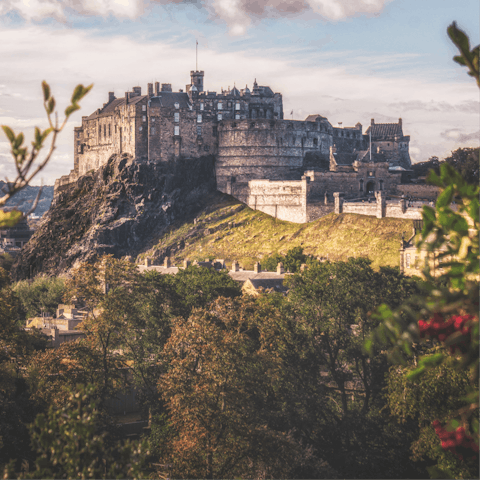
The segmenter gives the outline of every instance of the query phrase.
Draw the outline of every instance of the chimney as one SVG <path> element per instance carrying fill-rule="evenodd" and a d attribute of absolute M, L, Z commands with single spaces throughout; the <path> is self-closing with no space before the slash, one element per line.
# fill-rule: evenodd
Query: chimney
<path fill-rule="evenodd" d="M 160 91 L 160 86 L 159 82 L 155 82 L 155 96 L 158 96 Z"/>
<path fill-rule="evenodd" d="M 190 265 L 190 261 L 188 259 L 184 259 L 183 264 L 183 265 L 185 269 L 189 267 Z"/>
<path fill-rule="evenodd" d="M 285 273 L 283 263 L 281 262 L 280 261 L 277 265 L 277 274 L 279 274 L 280 275 Z"/>
<path fill-rule="evenodd" d="M 110 103 L 115 100 L 115 97 L 114 92 L 110 92 L 109 91 L 108 96 L 109 94 L 108 103 Z"/>
<path fill-rule="evenodd" d="M 372 126 L 376 124 L 375 123 L 374 119 L 371 119 L 371 124 Z"/>
<path fill-rule="evenodd" d="M 140 96 L 141 94 L 141 88 L 140 86 L 137 86 L 133 87 L 133 92 L 134 96 Z"/>
<path fill-rule="evenodd" d="M 254 273 L 260 273 L 261 271 L 261 266 L 259 262 L 255 262 L 254 265 Z"/>
<path fill-rule="evenodd" d="M 130 92 L 125 92 L 125 104 L 128 104 L 130 97 Z"/>
<path fill-rule="evenodd" d="M 171 266 L 170 259 L 169 257 L 165 257 L 164 262 L 164 267 L 166 268 L 170 268 Z"/>
<path fill-rule="evenodd" d="M 232 263 L 231 273 L 232 272 L 238 272 L 239 270 L 239 264 L 238 262 L 234 260 Z"/>
<path fill-rule="evenodd" d="M 172 88 L 171 84 L 162 84 L 161 87 L 161 91 L 164 92 L 172 92 Z"/>
<path fill-rule="evenodd" d="M 402 118 L 399 118 L 398 124 L 401 128 L 402 126 Z"/>
<path fill-rule="evenodd" d="M 153 85 L 152 83 L 148 83 L 148 96 L 149 98 L 153 96 Z"/>

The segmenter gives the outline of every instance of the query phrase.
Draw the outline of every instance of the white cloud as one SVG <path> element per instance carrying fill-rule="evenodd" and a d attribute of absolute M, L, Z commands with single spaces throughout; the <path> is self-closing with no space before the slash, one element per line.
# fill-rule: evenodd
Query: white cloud
<path fill-rule="evenodd" d="M 381 13 L 385 4 L 393 0 L 241 0 L 166 0 L 3 0 L 0 10 L 0 15 L 15 11 L 25 19 L 30 20 L 39 20 L 45 18 L 54 18 L 61 22 L 65 22 L 69 12 L 79 15 L 91 16 L 92 15 L 134 19 L 140 16 L 154 4 L 170 5 L 186 3 L 196 3 L 199 8 L 205 8 L 212 16 L 229 25 L 231 35 L 243 35 L 251 23 L 256 23 L 265 18 L 292 17 L 308 11 L 310 16 L 314 16 L 330 21 L 340 21 L 359 15 L 377 15 Z"/>

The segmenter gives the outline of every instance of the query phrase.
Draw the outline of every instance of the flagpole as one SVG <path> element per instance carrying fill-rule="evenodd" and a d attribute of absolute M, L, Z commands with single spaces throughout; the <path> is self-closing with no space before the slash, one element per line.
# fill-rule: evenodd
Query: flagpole
<path fill-rule="evenodd" d="M 198 71 L 198 40 L 196 40 L 196 71 Z"/>

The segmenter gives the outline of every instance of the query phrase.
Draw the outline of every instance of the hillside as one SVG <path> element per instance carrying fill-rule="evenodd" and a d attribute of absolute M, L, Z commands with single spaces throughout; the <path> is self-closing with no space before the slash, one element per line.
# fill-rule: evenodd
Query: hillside
<path fill-rule="evenodd" d="M 6 204 L 7 207 L 14 207 L 25 213 L 31 209 L 39 191 L 40 187 L 38 186 L 31 186 L 29 185 L 15 194 Z M 42 216 L 50 207 L 53 197 L 54 186 L 43 186 L 41 195 L 34 213 L 39 216 Z M 0 193 L 5 186 L 5 182 L 0 180 Z"/>
<path fill-rule="evenodd" d="M 254 211 L 227 195 L 216 194 L 212 196 L 210 203 L 194 221 L 173 224 L 154 247 L 139 255 L 137 260 L 141 262 L 148 256 L 160 264 L 165 256 L 169 256 L 174 264 L 180 265 L 183 259 L 198 260 L 221 258 L 229 262 L 236 259 L 244 268 L 251 269 L 255 261 L 276 252 L 284 255 L 290 248 L 301 246 L 307 254 L 327 258 L 333 261 L 344 260 L 352 256 L 365 256 L 371 259 L 375 268 L 386 265 L 399 266 L 399 247 L 403 231 L 408 238 L 412 232 L 412 221 L 390 218 L 381 219 L 353 214 L 330 215 L 308 224 L 296 224 L 277 220 L 258 211 Z"/>

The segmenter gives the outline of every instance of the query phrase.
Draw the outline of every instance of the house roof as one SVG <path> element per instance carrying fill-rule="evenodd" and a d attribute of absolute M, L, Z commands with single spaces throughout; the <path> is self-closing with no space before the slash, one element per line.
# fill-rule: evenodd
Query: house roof
<path fill-rule="evenodd" d="M 338 152 L 334 154 L 335 161 L 337 165 L 341 166 L 342 165 L 352 165 L 357 159 L 357 153 L 342 153 Z"/>
<path fill-rule="evenodd" d="M 372 139 L 376 139 L 381 138 L 398 136 L 403 137 L 402 125 L 398 123 L 387 123 L 383 124 L 374 124 L 369 126 L 366 131 L 364 135 L 369 135 L 371 130 Z"/>
<path fill-rule="evenodd" d="M 278 292 L 286 292 L 287 288 L 283 284 L 283 278 L 251 278 L 247 280 L 257 291 L 260 288 L 265 289 L 263 290 L 272 289 Z"/>
<path fill-rule="evenodd" d="M 285 274 L 279 274 L 275 272 L 271 272 L 263 271 L 265 272 L 256 273 L 253 271 L 240 271 L 236 272 L 230 271 L 229 276 L 234 280 L 240 283 L 244 283 L 248 280 L 256 279 L 257 280 L 269 280 L 271 279 L 283 281 Z"/>
<path fill-rule="evenodd" d="M 305 121 L 314 122 L 327 121 L 328 123 L 328 119 L 318 114 L 313 114 L 306 117 Z"/>
<path fill-rule="evenodd" d="M 188 94 L 183 92 L 159 92 L 159 95 L 151 98 L 151 104 L 160 104 L 161 107 L 174 107 L 175 103 L 178 103 L 181 109 L 188 108 L 190 104 Z"/>

